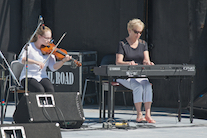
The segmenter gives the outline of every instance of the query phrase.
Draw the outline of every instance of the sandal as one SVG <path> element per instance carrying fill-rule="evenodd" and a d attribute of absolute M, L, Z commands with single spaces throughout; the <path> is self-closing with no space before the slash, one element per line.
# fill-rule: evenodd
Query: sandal
<path fill-rule="evenodd" d="M 147 123 L 146 119 L 142 117 L 143 118 L 141 118 L 138 119 L 137 117 L 136 122 L 139 123 Z"/>
<path fill-rule="evenodd" d="M 148 123 L 156 123 L 156 121 L 152 119 L 149 119 L 145 118 Z"/>

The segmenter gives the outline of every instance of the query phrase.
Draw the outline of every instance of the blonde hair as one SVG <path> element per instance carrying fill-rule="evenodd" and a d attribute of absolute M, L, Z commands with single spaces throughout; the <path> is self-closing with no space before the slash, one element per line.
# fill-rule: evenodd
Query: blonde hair
<path fill-rule="evenodd" d="M 50 31 L 51 33 L 51 29 L 49 27 L 45 26 L 40 26 L 37 31 L 33 38 L 32 38 L 31 42 L 36 42 L 38 38 L 38 34 L 39 35 L 43 36 L 45 32 Z"/>
<path fill-rule="evenodd" d="M 127 29 L 132 29 L 136 26 L 141 26 L 143 30 L 145 26 L 145 24 L 139 19 L 133 19 L 129 21 L 127 25 Z"/>

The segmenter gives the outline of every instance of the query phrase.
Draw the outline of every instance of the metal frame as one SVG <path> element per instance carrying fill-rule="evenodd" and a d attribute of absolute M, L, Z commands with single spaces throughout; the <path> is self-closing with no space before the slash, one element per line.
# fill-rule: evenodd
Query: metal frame
<path fill-rule="evenodd" d="M 78 56 L 79 59 L 76 60 L 79 60 L 80 63 L 82 63 L 82 66 L 79 67 L 79 91 L 82 96 L 83 94 L 83 79 L 84 79 L 82 75 L 83 67 L 85 65 L 95 65 L 96 67 L 97 63 L 97 51 L 84 51 L 70 52 L 69 50 L 68 54 L 72 56 L 74 55 Z M 94 54 L 95 56 L 95 61 L 89 61 L 83 62 L 83 56 L 87 54 Z"/>

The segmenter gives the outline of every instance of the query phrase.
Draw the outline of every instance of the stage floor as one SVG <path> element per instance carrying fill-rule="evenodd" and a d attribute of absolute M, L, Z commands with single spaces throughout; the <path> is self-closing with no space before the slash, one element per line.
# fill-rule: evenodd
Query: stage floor
<path fill-rule="evenodd" d="M 103 128 L 103 122 L 105 122 L 108 120 L 99 120 L 99 112 L 98 105 L 84 105 L 84 114 L 86 119 L 80 129 L 61 129 L 62 138 L 67 138 L 71 137 L 80 138 L 84 138 L 88 137 L 93 138 L 113 138 L 117 137 L 124 138 L 142 137 L 149 138 L 184 138 L 182 137 L 191 138 L 202 138 L 207 136 L 207 120 L 193 118 L 193 123 L 190 123 L 189 114 L 187 110 L 182 110 L 182 115 L 181 122 L 178 122 L 177 113 L 177 109 L 163 108 L 156 107 L 152 107 L 152 116 L 155 121 L 156 119 L 156 124 L 142 123 L 135 123 L 136 116 L 136 112 L 133 106 L 115 106 L 115 118 L 114 122 L 118 122 L 127 121 L 129 125 L 127 128 L 118 128 L 114 125 L 112 125 L 112 128 L 108 129 Z M 11 124 L 13 120 L 12 116 L 15 109 L 14 103 L 9 103 L 4 121 L 4 124 Z"/>

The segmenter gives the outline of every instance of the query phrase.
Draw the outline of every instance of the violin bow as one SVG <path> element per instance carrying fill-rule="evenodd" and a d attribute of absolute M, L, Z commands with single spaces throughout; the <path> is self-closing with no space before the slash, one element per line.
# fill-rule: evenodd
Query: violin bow
<path fill-rule="evenodd" d="M 53 49 L 51 53 L 49 54 L 47 58 L 43 63 L 45 64 L 51 55 L 57 47 L 64 37 L 65 37 L 66 33 L 67 32 L 65 32 L 60 39 Z"/>

